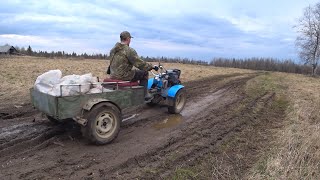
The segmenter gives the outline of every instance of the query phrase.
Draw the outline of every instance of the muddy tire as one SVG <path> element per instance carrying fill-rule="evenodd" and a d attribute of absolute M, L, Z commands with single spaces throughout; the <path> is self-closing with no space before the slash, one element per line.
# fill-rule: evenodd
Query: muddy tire
<path fill-rule="evenodd" d="M 91 142 L 95 144 L 100 145 L 106 144 L 112 142 L 117 136 L 120 130 L 121 118 L 121 114 L 118 108 L 114 105 L 110 103 L 103 103 L 95 106 L 89 111 L 85 112 L 85 117 L 88 121 L 86 126 L 82 127 L 81 131 L 82 131 L 83 136 L 85 137 Z"/>
<path fill-rule="evenodd" d="M 53 116 L 46 115 L 47 119 L 53 123 L 55 124 L 59 124 L 62 123 L 58 120 L 52 117 Z"/>
<path fill-rule="evenodd" d="M 186 103 L 186 94 L 184 89 L 180 89 L 177 93 L 175 97 L 172 99 L 173 103 L 173 105 L 172 106 L 168 106 L 168 112 L 173 114 L 177 114 L 181 112 L 183 109 Z"/>

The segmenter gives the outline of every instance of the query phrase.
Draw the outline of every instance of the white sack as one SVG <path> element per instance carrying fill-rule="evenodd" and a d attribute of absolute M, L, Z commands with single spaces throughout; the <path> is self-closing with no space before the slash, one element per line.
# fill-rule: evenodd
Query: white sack
<path fill-rule="evenodd" d="M 35 80 L 34 88 L 39 91 L 45 93 L 47 93 L 52 90 L 52 89 L 55 85 L 59 83 L 62 75 L 62 72 L 59 70 L 51 70 L 37 77 L 36 82 Z"/>
<path fill-rule="evenodd" d="M 93 77 L 91 73 L 86 74 L 82 75 L 69 75 L 62 77 L 62 74 L 60 70 L 51 70 L 39 76 L 38 77 L 34 85 L 34 88 L 44 93 L 49 94 L 53 96 L 69 96 L 76 95 L 82 93 L 90 93 L 90 87 L 91 88 L 95 88 L 97 89 L 91 91 L 91 92 L 96 93 L 98 93 L 98 89 L 101 93 L 102 92 L 102 88 L 101 83 L 97 82 L 97 77 Z"/>
<path fill-rule="evenodd" d="M 59 95 L 65 96 L 69 96 L 76 95 L 81 93 L 85 93 L 89 92 L 91 84 L 92 79 L 92 75 L 90 72 L 89 74 L 79 75 L 68 75 L 61 78 L 60 83 L 55 85 L 54 86 L 51 92 L 48 93 L 54 96 L 61 96 Z M 61 93 L 62 90 L 62 95 Z M 61 87 L 61 91 L 60 89 Z"/>

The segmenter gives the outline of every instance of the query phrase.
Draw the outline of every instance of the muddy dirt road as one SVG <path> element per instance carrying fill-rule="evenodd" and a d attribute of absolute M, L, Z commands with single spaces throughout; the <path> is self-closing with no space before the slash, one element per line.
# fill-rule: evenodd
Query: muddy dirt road
<path fill-rule="evenodd" d="M 245 82 L 261 74 L 233 74 L 226 76 L 217 76 L 186 84 L 188 102 L 181 115 L 171 115 L 167 113 L 167 108 L 159 106 L 153 107 L 144 106 L 131 111 L 125 115 L 119 136 L 110 144 L 102 146 L 91 145 L 81 136 L 80 128 L 76 123 L 70 122 L 59 125 L 54 125 L 38 112 L 31 107 L 30 103 L 19 105 L 12 105 L 0 108 L 0 179 L 134 179 L 149 178 L 154 179 L 171 178 L 181 168 L 192 167 L 210 157 L 216 157 L 217 162 L 211 163 L 223 163 L 225 167 L 229 167 L 229 174 L 223 174 L 219 171 L 214 169 L 211 178 L 226 178 L 231 176 L 241 178 L 257 158 L 261 144 L 257 147 L 253 146 L 238 147 L 237 150 L 228 146 L 236 137 L 247 136 L 250 141 L 263 142 L 264 138 L 251 133 L 264 132 L 269 122 L 264 120 L 265 115 L 272 119 L 272 113 L 264 113 L 264 108 L 272 103 L 274 94 L 269 92 L 253 99 L 248 98 L 244 91 Z M 235 160 L 240 161 L 236 167 L 233 162 L 239 154 L 246 157 Z M 222 162 L 222 158 L 227 154 L 229 158 Z M 255 131 L 247 131 L 254 127 Z M 257 116 L 256 111 L 262 112 Z"/>

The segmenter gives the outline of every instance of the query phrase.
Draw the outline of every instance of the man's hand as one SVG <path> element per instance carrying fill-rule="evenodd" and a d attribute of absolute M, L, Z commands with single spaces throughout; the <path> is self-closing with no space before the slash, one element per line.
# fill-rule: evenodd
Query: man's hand
<path fill-rule="evenodd" d="M 159 67 L 155 65 L 154 65 L 153 69 L 156 71 L 160 70 L 159 69 Z"/>

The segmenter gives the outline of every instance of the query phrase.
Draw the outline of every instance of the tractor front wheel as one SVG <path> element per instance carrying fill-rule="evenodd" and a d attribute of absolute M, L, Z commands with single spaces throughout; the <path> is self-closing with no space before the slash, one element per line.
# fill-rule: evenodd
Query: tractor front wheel
<path fill-rule="evenodd" d="M 168 112 L 173 114 L 177 114 L 181 112 L 183 109 L 186 103 L 186 94 L 184 89 L 180 89 L 176 94 L 175 97 L 171 100 L 173 100 L 173 104 L 172 106 L 168 106 Z"/>

